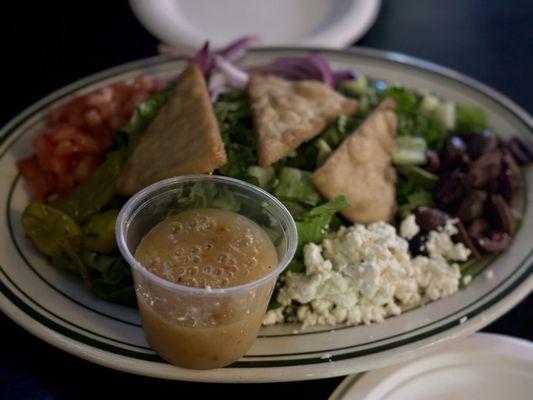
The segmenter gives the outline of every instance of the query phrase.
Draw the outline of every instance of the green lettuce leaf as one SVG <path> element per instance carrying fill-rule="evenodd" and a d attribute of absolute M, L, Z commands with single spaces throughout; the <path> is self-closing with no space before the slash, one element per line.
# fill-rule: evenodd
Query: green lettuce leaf
<path fill-rule="evenodd" d="M 344 196 L 339 196 L 319 206 L 313 208 L 300 220 L 296 222 L 298 237 L 298 246 L 299 250 L 304 245 L 311 242 L 320 243 L 324 237 L 327 228 L 335 214 L 339 211 L 349 206 L 349 205 Z"/>
<path fill-rule="evenodd" d="M 396 111 L 398 118 L 398 125 L 397 136 L 411 136 L 424 138 L 429 148 L 439 150 L 441 149 L 446 139 L 450 133 L 440 119 L 433 116 L 424 115 L 420 110 L 419 104 L 421 100 L 421 96 L 409 89 L 404 87 L 393 86 L 387 88 L 381 92 L 380 99 L 393 98 L 396 103 Z"/>
<path fill-rule="evenodd" d="M 157 93 L 145 100 L 139 103 L 135 108 L 128 122 L 115 135 L 115 139 L 119 146 L 132 148 L 135 144 L 142 132 L 145 130 L 155 117 L 160 109 L 168 100 L 168 92 L 165 90 Z"/>
<path fill-rule="evenodd" d="M 273 193 L 277 198 L 297 201 L 312 206 L 318 205 L 322 200 L 322 198 L 316 190 L 310 180 L 311 172 L 300 170 L 295 168 L 287 167 L 283 167 L 280 172 L 278 177 L 279 183 L 275 188 Z"/>
<path fill-rule="evenodd" d="M 233 91 L 221 94 L 214 105 L 214 109 L 225 148 L 227 156 L 227 163 L 215 172 L 219 174 L 243 180 L 257 185 L 259 183 L 256 177 L 249 174 L 249 167 L 257 164 L 256 141 L 251 112 L 248 100 L 243 90 L 235 90 Z"/>
<path fill-rule="evenodd" d="M 192 208 L 207 208 L 212 207 L 219 208 L 231 211 L 238 212 L 240 208 L 240 203 L 233 193 L 226 187 L 219 188 L 214 184 L 210 183 L 206 184 L 194 183 L 194 184 L 182 187 L 181 186 L 176 192 L 177 206 L 171 210 L 171 213 L 175 213 Z"/>

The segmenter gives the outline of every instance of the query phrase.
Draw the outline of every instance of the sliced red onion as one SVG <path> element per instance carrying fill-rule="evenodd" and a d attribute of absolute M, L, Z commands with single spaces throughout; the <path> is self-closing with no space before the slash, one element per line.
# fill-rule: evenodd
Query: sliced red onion
<path fill-rule="evenodd" d="M 260 40 L 258 36 L 249 35 L 251 36 L 245 36 L 241 38 L 234 41 L 216 53 L 230 61 L 237 61 L 241 59 L 245 56 L 247 50 L 250 46 L 259 42 Z"/>
<path fill-rule="evenodd" d="M 221 72 L 226 78 L 229 86 L 235 88 L 239 88 L 241 89 L 245 87 L 248 81 L 249 77 L 248 73 L 240 69 L 226 59 L 219 55 L 215 55 L 215 68 Z"/>
<path fill-rule="evenodd" d="M 356 76 L 354 72 L 345 70 L 339 71 L 333 71 L 323 56 L 318 53 L 313 53 L 304 57 L 284 57 L 276 59 L 272 63 L 262 66 L 251 67 L 248 71 L 257 73 L 272 74 L 290 80 L 301 80 L 305 79 L 320 80 L 332 88 L 341 80 L 348 79 L 352 79 Z"/>
<path fill-rule="evenodd" d="M 211 100 L 214 104 L 220 94 L 221 93 L 230 89 L 227 83 L 225 75 L 218 71 L 214 71 L 211 75 L 208 81 L 208 88 L 210 95 Z"/>
<path fill-rule="evenodd" d="M 206 41 L 203 47 L 191 57 L 189 59 L 189 63 L 197 64 L 202 71 L 206 78 L 210 75 L 214 66 L 214 61 L 213 56 L 209 49 L 209 41 Z"/>
<path fill-rule="evenodd" d="M 348 70 L 341 70 L 337 71 L 333 71 L 333 83 L 335 87 L 340 81 L 347 80 L 355 79 L 356 75 L 354 71 Z"/>
<path fill-rule="evenodd" d="M 319 70 L 323 82 L 328 86 L 333 87 L 334 82 L 333 81 L 333 71 L 329 65 L 323 57 L 323 56 L 317 53 L 313 53 L 308 56 L 308 60 Z"/>
<path fill-rule="evenodd" d="M 340 80 L 356 78 L 354 72 L 346 70 L 334 71 L 322 55 L 316 52 L 304 57 L 285 57 L 279 58 L 267 65 L 250 68 L 246 71 L 234 64 L 244 57 L 247 49 L 259 40 L 257 36 L 246 36 L 236 40 L 220 50 L 216 52 L 211 51 L 207 42 L 193 55 L 180 54 L 178 50 L 166 45 L 160 45 L 159 50 L 163 53 L 179 54 L 189 59 L 189 62 L 197 64 L 200 68 L 207 80 L 211 98 L 216 99 L 221 92 L 233 88 L 244 88 L 248 80 L 248 72 L 253 72 L 273 74 L 291 80 L 300 80 L 304 79 L 319 80 L 331 87 L 335 87 Z"/>

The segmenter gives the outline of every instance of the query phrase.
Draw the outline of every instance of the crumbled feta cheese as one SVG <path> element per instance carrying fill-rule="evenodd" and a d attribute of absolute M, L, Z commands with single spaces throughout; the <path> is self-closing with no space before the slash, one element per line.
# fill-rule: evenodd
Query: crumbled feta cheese
<path fill-rule="evenodd" d="M 412 239 L 413 237 L 419 233 L 420 229 L 416 222 L 416 218 L 414 214 L 410 214 L 401 222 L 400 227 L 400 236 L 408 240 Z"/>
<path fill-rule="evenodd" d="M 484 274 L 486 278 L 486 279 L 490 280 L 493 279 L 494 274 L 492 269 L 487 269 L 489 270 L 486 270 Z"/>
<path fill-rule="evenodd" d="M 379 322 L 392 315 L 399 315 L 402 311 L 427 299 L 434 300 L 450 295 L 458 290 L 461 277 L 459 265 L 447 261 L 462 261 L 467 259 L 470 252 L 461 244 L 453 243 L 451 236 L 457 233 L 456 220 L 449 221 L 440 231 L 429 232 L 427 245 L 428 255 L 411 258 L 406 238 L 415 236 L 419 229 L 412 215 L 402 222 L 398 236 L 395 227 L 384 222 L 377 222 L 367 226 L 356 224 L 350 227 L 342 227 L 336 232 L 329 234 L 321 244 L 309 243 L 303 247 L 305 273 L 287 272 L 276 298 L 283 307 L 295 307 L 295 318 L 305 327 L 319 325 L 357 324 Z M 282 308 L 267 312 L 265 325 L 284 321 Z"/>
<path fill-rule="evenodd" d="M 462 243 L 454 243 L 451 238 L 451 237 L 459 232 L 455 225 L 459 221 L 456 219 L 449 219 L 442 230 L 436 231 L 431 231 L 428 236 L 428 239 L 425 246 L 430 257 L 436 259 L 446 259 L 454 261 L 466 261 L 471 253 L 469 249 L 465 247 Z"/>
<path fill-rule="evenodd" d="M 278 308 L 271 310 L 267 311 L 267 312 L 263 320 L 262 324 L 266 326 L 269 325 L 273 325 L 277 323 L 281 323 L 284 322 L 283 307 L 278 307 Z"/>
<path fill-rule="evenodd" d="M 417 256 L 412 260 L 412 264 L 416 271 L 416 278 L 420 289 L 424 292 L 426 296 L 432 300 L 436 300 L 440 298 L 448 296 L 456 292 L 459 288 L 460 270 L 457 264 L 450 265 L 443 259 L 435 259 L 421 256 Z"/>
<path fill-rule="evenodd" d="M 472 276 L 470 275 L 465 275 L 464 277 L 463 275 L 462 281 L 464 285 L 468 285 L 472 280 Z"/>
<path fill-rule="evenodd" d="M 314 275 L 329 271 L 333 268 L 330 260 L 325 260 L 322 256 L 322 247 L 313 243 L 309 243 L 304 249 L 303 253 L 304 255 L 304 263 L 306 266 L 306 275 Z"/>

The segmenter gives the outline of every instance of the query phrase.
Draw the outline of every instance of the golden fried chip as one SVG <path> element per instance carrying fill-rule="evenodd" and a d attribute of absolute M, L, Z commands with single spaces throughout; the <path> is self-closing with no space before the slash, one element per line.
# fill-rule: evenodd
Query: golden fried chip
<path fill-rule="evenodd" d="M 148 185 L 166 178 L 181 175 L 210 172 L 226 163 L 226 154 L 203 75 L 196 65 L 191 65 L 182 74 L 176 86 L 170 94 L 167 102 L 160 110 L 157 115 L 140 138 L 121 173 L 117 184 L 119 193 L 125 195 L 131 195 Z"/>
<path fill-rule="evenodd" d="M 267 75 L 251 75 L 247 89 L 253 114 L 254 124 L 256 130 L 258 159 L 261 166 L 267 166 L 279 160 L 292 150 L 296 149 L 300 144 L 313 138 L 317 135 L 340 115 L 352 115 L 356 113 L 357 103 L 354 99 L 348 99 L 321 82 L 312 80 L 290 81 L 278 77 Z"/>
<path fill-rule="evenodd" d="M 396 210 L 395 189 L 396 174 L 391 162 L 395 146 L 394 138 L 397 130 L 397 117 L 395 111 L 395 104 L 393 100 L 387 99 L 380 104 L 361 124 L 335 151 L 318 170 L 313 173 L 311 179 L 318 191 L 328 199 L 341 195 L 346 197 L 350 207 L 340 211 L 349 221 L 367 224 L 378 221 L 391 221 Z"/>

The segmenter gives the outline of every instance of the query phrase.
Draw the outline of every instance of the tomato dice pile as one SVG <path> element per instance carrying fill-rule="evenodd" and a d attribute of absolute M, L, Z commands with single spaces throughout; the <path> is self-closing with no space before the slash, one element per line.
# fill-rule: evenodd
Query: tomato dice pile
<path fill-rule="evenodd" d="M 82 96 L 76 97 L 55 109 L 48 114 L 46 131 L 35 139 L 33 143 L 34 155 L 18 162 L 18 168 L 28 187 L 33 200 L 42 202 L 55 195 L 64 195 L 86 179 L 102 161 L 107 151 L 113 147 L 113 134 L 127 122 L 137 104 L 161 89 L 160 84 L 148 76 L 141 76 L 131 81 L 121 82 L 104 87 Z"/>

